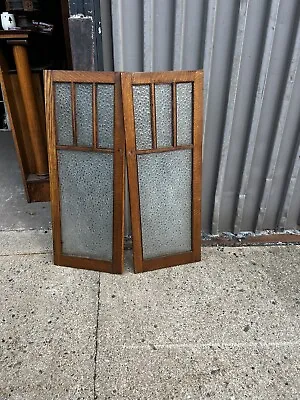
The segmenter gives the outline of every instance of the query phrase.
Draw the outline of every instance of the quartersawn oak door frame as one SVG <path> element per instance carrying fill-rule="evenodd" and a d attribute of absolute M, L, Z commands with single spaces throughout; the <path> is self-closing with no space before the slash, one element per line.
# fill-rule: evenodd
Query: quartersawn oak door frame
<path fill-rule="evenodd" d="M 48 140 L 48 151 L 50 174 L 50 188 L 52 215 L 54 258 L 54 264 L 79 268 L 90 269 L 104 272 L 117 273 L 123 273 L 124 257 L 124 210 L 125 176 L 125 145 L 123 119 L 122 98 L 121 90 L 120 73 L 106 72 L 52 71 L 45 71 L 44 79 L 45 83 L 46 113 Z M 113 241 L 112 262 L 84 257 L 72 256 L 63 254 L 62 245 L 59 181 L 57 153 L 58 149 L 95 152 L 109 152 L 114 154 L 113 189 Z M 97 143 L 96 92 L 96 84 L 114 84 L 114 145 L 113 149 L 98 148 Z M 74 87 L 76 83 L 89 83 L 93 85 L 93 146 L 84 148 L 76 146 L 76 124 L 75 101 Z M 57 140 L 55 114 L 55 83 L 71 83 L 72 106 L 73 146 L 61 146 L 57 145 Z"/>
<path fill-rule="evenodd" d="M 203 71 L 176 71 L 172 72 L 152 73 L 121 73 L 126 149 L 128 172 L 131 216 L 133 243 L 133 255 L 135 272 L 141 272 L 153 270 L 160 268 L 195 262 L 201 260 L 201 189 L 202 155 L 203 97 L 202 98 L 203 82 Z M 156 152 L 175 151 L 177 150 L 191 149 L 193 154 L 192 179 L 192 251 L 167 256 L 148 259 L 143 259 L 143 252 L 141 220 L 137 159 L 137 154 L 147 154 Z M 173 146 L 169 148 L 157 148 L 156 126 L 155 119 L 155 105 L 154 84 L 167 83 L 172 84 L 173 92 Z M 151 92 L 150 96 L 152 129 L 152 149 L 148 150 L 137 150 L 136 145 L 134 118 L 133 91 L 133 85 L 138 85 L 149 84 Z M 177 121 L 176 98 L 176 84 L 191 82 L 193 85 L 193 145 L 177 146 Z"/>

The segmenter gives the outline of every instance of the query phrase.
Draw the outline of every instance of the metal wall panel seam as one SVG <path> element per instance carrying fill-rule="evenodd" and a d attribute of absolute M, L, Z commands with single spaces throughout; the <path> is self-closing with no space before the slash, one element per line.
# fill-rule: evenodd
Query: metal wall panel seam
<path fill-rule="evenodd" d="M 113 43 L 114 71 L 124 71 L 124 55 L 123 51 L 124 51 L 123 35 L 123 31 L 122 16 L 123 16 L 122 9 L 122 0 L 112 0 L 111 6 L 112 8 L 112 23 Z"/>
<path fill-rule="evenodd" d="M 204 110 L 203 117 L 204 115 L 203 146 L 203 152 L 205 147 L 206 133 L 207 112 L 209 92 L 210 88 L 211 77 L 213 56 L 214 43 L 215 39 L 216 25 L 217 10 L 218 4 L 218 0 L 210 0 L 208 4 L 207 27 L 205 40 L 204 57 Z"/>
<path fill-rule="evenodd" d="M 262 61 L 259 76 L 259 80 L 256 95 L 254 108 L 247 147 L 247 152 L 242 175 L 242 180 L 238 198 L 238 202 L 234 226 L 234 232 L 236 233 L 240 232 L 244 212 L 244 208 L 246 199 L 248 186 L 253 160 L 255 150 L 259 127 L 262 116 L 262 109 L 268 77 L 271 58 L 275 36 L 280 4 L 281 0 L 273 0 L 271 6 L 266 36 L 263 53 Z"/>
<path fill-rule="evenodd" d="M 102 42 L 102 51 L 103 67 L 104 71 L 113 71 L 113 44 L 112 25 L 111 0 L 96 0 L 99 4 L 99 12 L 97 13 L 100 17 L 99 28 L 101 28 Z"/>
<path fill-rule="evenodd" d="M 143 41 L 144 47 L 143 52 L 144 50 L 143 69 L 145 71 L 153 71 L 154 47 L 154 43 L 153 45 L 154 39 L 154 1 L 156 0 L 144 0 L 143 5 L 144 22 Z"/>
<path fill-rule="evenodd" d="M 259 231 L 263 229 L 267 208 L 269 204 L 272 185 L 275 173 L 282 141 L 284 140 L 284 135 L 287 118 L 296 76 L 300 61 L 300 24 L 298 24 L 296 39 L 295 39 L 292 57 L 290 63 L 285 90 L 281 107 L 279 119 L 275 134 L 275 138 L 273 146 L 265 182 L 266 182 L 263 193 L 256 225 L 256 231 Z M 267 229 L 274 228 L 271 227 Z"/>
<path fill-rule="evenodd" d="M 284 201 L 283 206 L 280 213 L 280 219 L 278 225 L 278 229 L 287 229 L 287 226 L 286 226 L 289 215 L 289 212 L 291 207 L 292 199 L 294 195 L 296 185 L 297 181 L 300 171 L 300 133 L 299 131 L 298 138 L 297 149 L 296 155 L 294 159 L 292 171 L 291 175 L 290 175 L 288 188 L 286 193 Z M 298 221 L 295 221 L 295 226 L 297 222 Z"/>
<path fill-rule="evenodd" d="M 235 117 L 235 108 L 241 67 L 241 63 L 243 51 L 249 5 L 249 0 L 242 0 L 240 4 L 237 31 L 231 73 L 231 78 L 225 124 L 224 133 L 221 148 L 221 156 L 218 175 L 212 223 L 212 233 L 216 235 L 219 231 L 220 215 L 221 204 L 227 163 L 229 152 L 233 122 Z"/>
<path fill-rule="evenodd" d="M 186 5 L 186 0 L 176 0 L 175 7 L 175 29 L 174 36 L 173 59 L 173 70 L 181 70 L 183 67 L 184 40 L 185 25 Z"/>

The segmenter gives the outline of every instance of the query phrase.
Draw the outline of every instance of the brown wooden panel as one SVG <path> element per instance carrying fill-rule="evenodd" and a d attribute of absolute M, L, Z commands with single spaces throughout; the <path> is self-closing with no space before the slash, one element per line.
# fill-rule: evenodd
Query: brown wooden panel
<path fill-rule="evenodd" d="M 122 91 L 124 118 L 127 162 L 128 174 L 129 190 L 131 214 L 131 219 L 133 243 L 133 255 L 135 272 L 143 272 L 143 265 L 141 227 L 140 215 L 139 192 L 138 184 L 137 161 L 135 150 L 134 117 L 131 74 L 121 73 Z"/>
<path fill-rule="evenodd" d="M 157 153 L 174 151 L 185 150 L 193 149 L 195 147 L 192 145 L 179 145 L 179 146 L 154 148 L 155 149 L 146 149 L 136 150 L 136 154 L 146 154 Z"/>
<path fill-rule="evenodd" d="M 202 99 L 203 81 L 203 71 L 183 71 L 179 72 L 173 71 L 172 72 L 152 73 L 135 73 L 131 74 L 125 73 L 121 74 L 124 107 L 124 115 L 126 144 L 131 214 L 133 242 L 133 255 L 135 272 L 143 272 L 175 265 L 193 262 L 200 260 L 201 256 L 201 174 L 202 152 L 202 127 L 203 123 L 202 119 L 203 105 Z M 143 253 L 142 234 L 137 161 L 137 154 L 147 154 L 161 152 L 170 152 L 189 149 L 193 152 L 192 179 L 192 230 L 191 234 L 192 238 L 192 251 L 184 253 L 149 259 L 143 259 Z M 173 147 L 165 148 L 156 148 L 155 144 L 157 135 L 156 130 L 152 132 L 154 148 L 145 150 L 137 150 L 136 145 L 132 86 L 135 84 L 151 84 L 151 109 L 152 131 L 154 130 L 155 112 L 153 105 L 155 100 L 154 95 L 153 84 L 167 83 L 172 84 L 173 92 L 172 100 L 173 106 Z M 176 88 L 175 83 L 191 82 L 193 85 L 193 145 L 177 146 L 177 129 Z"/>
<path fill-rule="evenodd" d="M 115 151 L 111 148 L 105 148 L 97 147 L 99 148 L 89 147 L 78 146 L 72 145 L 73 146 L 65 145 L 57 145 L 56 148 L 62 150 L 76 151 L 95 152 L 109 153 L 113 153 Z"/>
<path fill-rule="evenodd" d="M 124 185 L 125 169 L 124 154 L 125 142 L 123 128 L 122 99 L 121 96 L 120 73 L 92 73 L 64 72 L 62 76 L 59 71 L 46 71 L 44 77 L 45 81 L 46 113 L 48 140 L 48 148 L 50 171 L 50 183 L 52 214 L 54 253 L 54 264 L 80 268 L 93 269 L 99 271 L 115 273 L 122 273 L 123 269 L 124 249 Z M 84 257 L 76 257 L 63 254 L 62 247 L 61 218 L 59 188 L 59 176 L 57 154 L 57 149 L 96 152 L 107 152 L 107 150 L 114 155 L 113 190 L 114 194 L 113 203 L 113 246 L 112 262 Z M 114 109 L 115 113 L 114 130 L 114 149 L 101 149 L 93 147 L 89 148 L 72 146 L 56 146 L 56 132 L 54 98 L 54 82 L 79 82 L 102 83 L 113 83 L 115 88 L 115 99 Z M 94 111 L 92 124 L 94 128 L 93 131 L 93 144 L 95 144 L 95 132 L 96 120 L 95 105 L 91 105 Z M 76 114 L 73 117 L 73 124 L 76 118 Z"/>
<path fill-rule="evenodd" d="M 50 187 L 49 178 L 40 177 L 36 175 L 30 175 L 27 179 L 27 186 L 29 195 L 31 202 L 48 202 L 50 198 Z"/>
<path fill-rule="evenodd" d="M 102 71 L 100 75 L 99 72 L 87 71 L 68 71 L 59 70 L 55 71 L 52 71 L 53 81 L 58 82 L 65 82 L 88 83 L 108 83 L 115 84 L 115 72 L 103 72 Z"/>
<path fill-rule="evenodd" d="M 165 71 L 163 72 L 150 72 L 152 73 L 144 72 L 138 72 L 132 73 L 132 84 L 147 84 L 154 83 L 158 84 L 163 83 L 181 83 L 190 82 L 194 80 L 196 74 L 200 74 L 200 76 L 204 76 L 202 71 Z"/>
<path fill-rule="evenodd" d="M 150 271 L 163 268 L 185 264 L 191 263 L 195 261 L 196 261 L 193 252 L 185 252 L 187 253 L 178 254 L 170 256 L 155 258 L 143 261 L 143 271 Z"/>
<path fill-rule="evenodd" d="M 200 71 L 196 71 L 193 89 L 193 142 L 194 146 L 193 157 L 193 206 L 193 230 L 192 235 L 194 260 L 201 260 L 201 193 L 202 171 L 202 148 L 203 126 L 203 75 Z"/>

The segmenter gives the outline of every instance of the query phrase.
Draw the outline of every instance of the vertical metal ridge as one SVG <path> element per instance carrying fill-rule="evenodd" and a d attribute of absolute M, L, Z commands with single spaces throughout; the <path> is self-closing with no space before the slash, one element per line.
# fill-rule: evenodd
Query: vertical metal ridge
<path fill-rule="evenodd" d="M 208 4 L 207 19 L 207 26 L 205 39 L 204 56 L 204 109 L 203 118 L 204 116 L 203 145 L 203 149 L 205 148 L 206 132 L 207 113 L 209 92 L 210 88 L 213 55 L 216 27 L 216 20 L 217 14 L 218 0 L 210 0 Z"/>
<path fill-rule="evenodd" d="M 154 0 L 143 0 L 143 16 L 144 20 L 143 39 L 143 49 L 144 53 L 143 62 L 143 71 L 153 71 L 154 65 L 154 7 Z"/>
<path fill-rule="evenodd" d="M 173 70 L 181 70 L 183 67 L 184 40 L 185 23 L 186 5 L 186 0 L 176 0 L 175 7 L 175 28 L 174 37 L 173 60 Z"/>
<path fill-rule="evenodd" d="M 291 172 L 288 177 L 288 187 L 284 199 L 282 207 L 280 211 L 279 216 L 278 229 L 287 229 L 287 222 L 291 205 L 295 190 L 298 177 L 300 173 L 300 129 L 298 129 L 298 135 L 297 142 L 295 147 L 297 150 L 293 159 L 293 163 L 292 165 Z M 297 221 L 295 221 L 296 226 Z"/>
<path fill-rule="evenodd" d="M 267 210 L 270 200 L 270 196 L 278 160 L 280 150 L 284 135 L 288 113 L 296 76 L 300 60 L 300 25 L 298 22 L 298 26 L 295 40 L 293 46 L 293 51 L 286 80 L 286 84 L 283 97 L 277 126 L 275 134 L 275 140 L 274 140 L 266 178 L 258 215 L 256 227 L 256 231 L 262 230 L 264 223 Z"/>
<path fill-rule="evenodd" d="M 108 28 L 103 28 L 103 49 L 105 69 L 109 60 L 114 63 L 109 69 L 135 71 L 149 71 L 175 69 L 194 69 L 204 65 L 204 128 L 203 145 L 204 151 L 213 152 L 214 157 L 205 156 L 204 166 L 204 185 L 209 184 L 208 191 L 203 194 L 203 230 L 208 233 L 213 225 L 214 234 L 226 226 L 227 231 L 232 228 L 235 233 L 248 229 L 264 227 L 270 219 L 270 229 L 283 228 L 288 229 L 297 226 L 295 212 L 298 190 L 300 167 L 298 143 L 292 150 L 293 143 L 286 143 L 286 133 L 294 140 L 297 106 L 291 102 L 296 94 L 296 82 L 289 107 L 281 101 L 289 83 L 286 79 L 297 33 L 297 16 L 300 9 L 296 0 L 287 1 L 273 0 L 251 4 L 250 0 L 224 2 L 217 0 L 175 0 L 162 1 L 156 0 L 99 0 L 101 18 Z M 238 95 L 249 73 L 254 84 L 248 98 Z M 236 164 L 229 159 L 237 147 L 243 152 L 243 157 L 239 157 L 239 173 L 230 174 Z M 277 173 L 284 173 L 285 178 L 277 176 L 281 186 L 275 191 L 280 198 L 273 202 L 272 194 L 276 188 Z M 254 58 L 249 64 L 245 58 L 247 48 L 255 48 Z M 256 203 L 247 211 L 250 185 Z M 226 197 L 227 183 L 236 189 L 236 193 Z M 286 122 L 283 117 L 283 107 L 290 108 Z M 240 138 L 236 137 L 238 126 L 244 126 Z M 225 197 L 232 214 L 226 216 Z M 280 71 L 280 79 L 276 81 L 272 72 Z M 272 123 L 269 108 L 274 113 L 273 128 L 269 127 Z M 241 10 L 247 8 L 249 4 L 248 16 L 243 15 Z M 275 58 L 288 52 L 286 60 Z M 258 11 L 262 14 L 255 23 L 255 15 Z M 283 129 L 282 137 L 278 139 L 279 129 Z M 281 94 L 272 99 L 272 92 Z M 264 142 L 264 154 L 259 144 Z M 288 155 L 285 163 L 282 151 Z M 258 158 L 262 165 L 254 165 Z M 272 144 L 267 145 L 270 135 Z M 241 30 L 246 23 L 246 31 Z M 290 114 L 294 122 L 289 121 Z M 266 105 L 269 98 L 271 103 Z M 235 85 L 239 85 L 238 92 Z"/>
<path fill-rule="evenodd" d="M 240 74 L 244 43 L 249 5 L 249 0 L 244 0 L 240 2 L 238 22 L 234 52 L 232 63 L 231 78 L 226 115 L 224 133 L 221 145 L 221 156 L 216 189 L 212 225 L 212 233 L 215 234 L 219 232 L 220 214 L 221 204 L 226 170 L 231 139 L 232 128 L 235 116 L 235 110 L 237 93 Z"/>
<path fill-rule="evenodd" d="M 208 17 L 208 10 L 209 6 L 208 5 L 211 0 L 202 0 L 204 1 L 203 12 L 202 10 L 201 26 L 202 28 L 201 33 L 201 37 L 200 42 L 201 42 L 199 58 L 199 68 L 202 69 L 204 68 L 203 63 L 204 65 L 205 49 L 205 44 L 207 27 Z"/>
<path fill-rule="evenodd" d="M 263 54 L 259 76 L 259 80 L 257 88 L 253 114 L 247 146 L 247 152 L 242 174 L 242 180 L 238 198 L 238 202 L 234 226 L 234 232 L 236 233 L 240 231 L 243 218 L 247 191 L 254 155 L 260 122 L 262 117 L 262 109 L 268 77 L 272 52 L 276 30 L 280 3 L 281 0 L 273 0 L 271 6 L 263 53 Z"/>
<path fill-rule="evenodd" d="M 122 15 L 123 17 L 122 8 L 122 0 L 111 0 L 112 14 L 113 15 L 112 22 L 113 44 L 114 68 L 115 71 L 123 71 L 125 66 L 124 65 L 124 53 L 125 49 L 123 41 L 123 30 Z"/>

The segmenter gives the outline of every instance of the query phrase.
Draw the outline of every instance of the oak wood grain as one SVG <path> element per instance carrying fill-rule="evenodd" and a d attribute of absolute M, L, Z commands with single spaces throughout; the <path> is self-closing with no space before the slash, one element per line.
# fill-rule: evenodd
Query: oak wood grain
<path fill-rule="evenodd" d="M 128 167 L 129 189 L 130 197 L 131 217 L 133 240 L 133 255 L 135 272 L 142 272 L 197 261 L 201 259 L 201 176 L 202 154 L 202 127 L 203 123 L 202 119 L 203 107 L 202 99 L 203 75 L 203 71 L 171 71 L 173 72 L 143 73 L 122 73 L 122 87 L 125 125 L 126 150 Z M 139 193 L 139 180 L 137 164 L 137 155 L 176 151 L 189 149 L 193 152 L 192 163 L 192 196 L 191 200 L 192 206 L 192 229 L 191 233 L 192 243 L 192 251 L 181 254 L 176 254 L 158 258 L 148 259 L 143 259 L 143 250 L 140 202 Z M 153 95 L 153 86 L 160 83 L 167 83 L 172 85 L 172 97 L 173 141 L 174 146 L 166 148 L 161 147 L 155 148 L 156 130 L 153 132 L 156 111 L 154 106 Z M 153 149 L 137 150 L 135 134 L 133 96 L 132 91 L 135 84 L 149 84 L 151 89 L 151 112 L 153 145 Z M 192 123 L 193 129 L 193 145 L 177 146 L 177 111 L 176 84 L 179 82 L 192 82 L 193 86 L 193 119 Z"/>
<path fill-rule="evenodd" d="M 125 137 L 127 162 L 128 174 L 129 194 L 131 214 L 132 235 L 133 243 L 133 256 L 135 272 L 143 272 L 143 267 L 142 262 L 143 258 L 142 251 L 142 241 L 141 228 L 139 195 L 138 180 L 135 136 L 134 117 L 131 74 L 125 73 L 121 73 L 122 93 L 124 116 Z"/>
<path fill-rule="evenodd" d="M 35 158 L 36 170 L 37 175 L 48 175 L 48 171 L 47 154 L 45 136 L 45 127 L 41 123 L 36 98 L 33 89 L 33 84 L 31 71 L 26 47 L 22 45 L 13 45 L 13 52 L 22 96 L 29 129 L 29 132 L 33 149 L 33 154 L 31 155 Z"/>
<path fill-rule="evenodd" d="M 124 180 L 125 174 L 124 135 L 122 105 L 120 82 L 120 75 L 115 73 L 110 74 L 107 79 L 107 74 L 95 73 L 92 74 L 94 79 L 90 83 L 94 84 L 95 82 L 112 83 L 115 85 L 115 110 L 114 133 L 114 149 L 99 148 L 95 148 L 95 132 L 96 128 L 94 120 L 96 116 L 95 114 L 96 102 L 95 93 L 93 96 L 93 147 L 89 147 L 56 145 L 56 122 L 54 98 L 55 98 L 55 87 L 57 71 L 46 71 L 44 76 L 45 84 L 46 112 L 50 174 L 50 185 L 53 229 L 54 259 L 55 264 L 113 273 L 122 273 L 124 261 L 124 196 L 125 184 Z M 59 183 L 59 170 L 57 160 L 57 150 L 64 151 L 82 151 L 104 153 L 113 153 L 114 160 L 113 185 L 114 189 L 113 204 L 113 253 L 112 262 L 84 257 L 77 257 L 65 254 L 64 255 L 62 243 L 61 218 Z M 64 74 L 65 81 L 73 85 L 79 74 L 69 71 L 68 74 Z M 76 107 L 72 120 L 76 125 Z M 114 81 L 110 82 L 113 76 Z"/>

